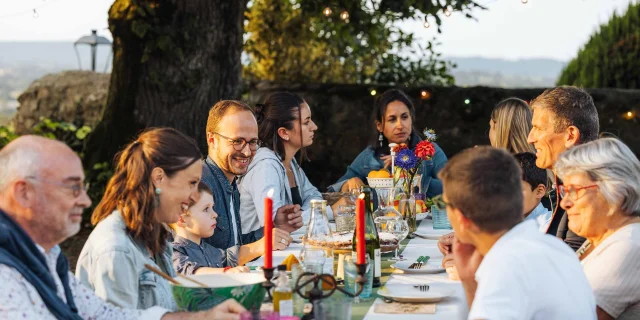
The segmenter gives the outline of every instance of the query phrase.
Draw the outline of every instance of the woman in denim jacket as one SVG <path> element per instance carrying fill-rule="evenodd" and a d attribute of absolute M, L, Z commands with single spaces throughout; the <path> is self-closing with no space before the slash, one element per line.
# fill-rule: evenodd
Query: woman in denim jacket
<path fill-rule="evenodd" d="M 108 184 L 103 198 L 92 214 L 92 223 L 96 226 L 82 249 L 76 269 L 76 277 L 85 285 L 94 290 L 99 297 L 120 307 L 143 309 L 156 305 L 172 311 L 177 309 L 168 281 L 146 269 L 144 264 L 149 264 L 175 278 L 171 257 L 172 251 L 169 241 L 169 232 L 164 225 L 177 222 L 181 214 L 186 212 L 190 205 L 199 199 L 198 186 L 202 172 L 201 154 L 194 140 L 173 129 L 165 128 L 147 131 L 124 149 L 118 158 L 114 174 Z"/>
<path fill-rule="evenodd" d="M 263 142 L 263 147 L 259 148 L 249 166 L 246 174 L 239 179 L 238 186 L 240 193 L 242 232 L 247 233 L 260 228 L 264 225 L 263 204 L 267 193 L 270 189 L 274 189 L 273 204 L 273 214 L 275 218 L 275 208 L 288 204 L 299 205 L 303 212 L 303 220 L 306 225 L 310 217 L 310 202 L 314 199 L 322 200 L 322 196 L 316 187 L 311 184 L 304 172 L 294 158 L 296 153 L 301 150 L 301 157 L 305 157 L 305 148 L 313 143 L 314 134 L 318 127 L 311 119 L 311 111 L 309 106 L 301 97 L 296 94 L 285 92 L 277 92 L 270 95 L 264 103 L 256 106 L 256 115 L 259 127 L 259 139 Z M 327 213 L 330 219 L 333 215 L 331 208 L 327 207 Z"/>
<path fill-rule="evenodd" d="M 413 126 L 413 122 L 415 118 L 415 108 L 408 96 L 399 89 L 390 89 L 385 92 L 376 100 L 374 113 L 376 132 L 375 136 L 376 142 L 361 152 L 347 169 L 346 173 L 334 184 L 328 187 L 330 192 L 348 192 L 363 185 L 369 172 L 390 166 L 392 162 L 388 145 L 392 143 L 406 143 L 412 150 L 422 139 Z M 439 146 L 434 142 L 436 152 L 432 160 L 423 161 L 420 169 L 421 175 L 420 185 L 422 192 L 426 193 L 427 197 L 433 197 L 442 193 L 442 182 L 438 179 L 437 174 L 447 161 L 447 157 Z"/>

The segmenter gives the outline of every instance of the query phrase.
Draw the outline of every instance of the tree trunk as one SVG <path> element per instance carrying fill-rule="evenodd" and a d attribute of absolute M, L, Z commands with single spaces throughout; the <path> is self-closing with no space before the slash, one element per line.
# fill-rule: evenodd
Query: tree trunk
<path fill-rule="evenodd" d="M 238 97 L 241 82 L 241 59 L 244 13 L 246 6 L 246 0 L 115 0 L 109 11 L 109 25 L 113 38 L 113 67 L 108 97 L 102 120 L 88 139 L 85 150 L 85 168 L 90 169 L 96 164 L 106 161 L 111 162 L 115 154 L 142 130 L 151 127 L 173 127 L 196 139 L 203 153 L 206 153 L 205 129 L 209 108 L 221 99 L 233 99 Z"/>

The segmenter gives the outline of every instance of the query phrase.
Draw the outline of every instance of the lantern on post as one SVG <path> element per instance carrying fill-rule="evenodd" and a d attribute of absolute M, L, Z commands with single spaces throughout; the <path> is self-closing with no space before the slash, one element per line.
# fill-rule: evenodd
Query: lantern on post
<path fill-rule="evenodd" d="M 76 41 L 75 40 L 74 47 L 78 60 L 80 68 L 81 68 L 80 58 L 77 49 L 77 44 L 86 44 L 91 46 L 91 70 L 95 71 L 97 48 L 98 45 L 111 45 L 111 42 L 106 38 L 102 36 L 97 35 L 97 30 L 93 29 L 91 35 L 83 36 Z"/>

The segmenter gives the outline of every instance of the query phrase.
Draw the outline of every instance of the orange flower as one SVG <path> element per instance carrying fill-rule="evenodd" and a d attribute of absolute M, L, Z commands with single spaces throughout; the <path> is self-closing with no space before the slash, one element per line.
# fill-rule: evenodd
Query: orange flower
<path fill-rule="evenodd" d="M 392 148 L 392 151 L 396 153 L 400 153 L 398 152 L 405 149 L 409 149 L 408 148 L 407 144 L 403 143 L 399 144 L 398 144 Z"/>

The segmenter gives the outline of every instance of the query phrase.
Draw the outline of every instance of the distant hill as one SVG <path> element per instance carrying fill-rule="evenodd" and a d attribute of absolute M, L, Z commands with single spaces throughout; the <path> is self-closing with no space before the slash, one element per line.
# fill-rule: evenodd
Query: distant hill
<path fill-rule="evenodd" d="M 77 54 L 72 42 L 0 42 L 0 113 L 12 113 L 17 105 L 16 97 L 28 87 L 30 83 L 46 74 L 69 70 L 79 69 L 78 56 L 80 57 L 82 69 L 87 70 L 90 66 L 90 48 L 86 45 L 77 46 Z M 511 60 L 475 57 L 457 57 L 453 56 L 444 58 L 457 64 L 457 68 L 452 71 L 458 86 L 471 86 L 480 85 L 484 86 L 517 88 L 538 87 L 552 87 L 566 62 L 549 59 L 533 59 Z M 96 65 L 96 71 L 101 72 L 110 72 L 111 66 L 110 46 L 99 46 Z"/>

